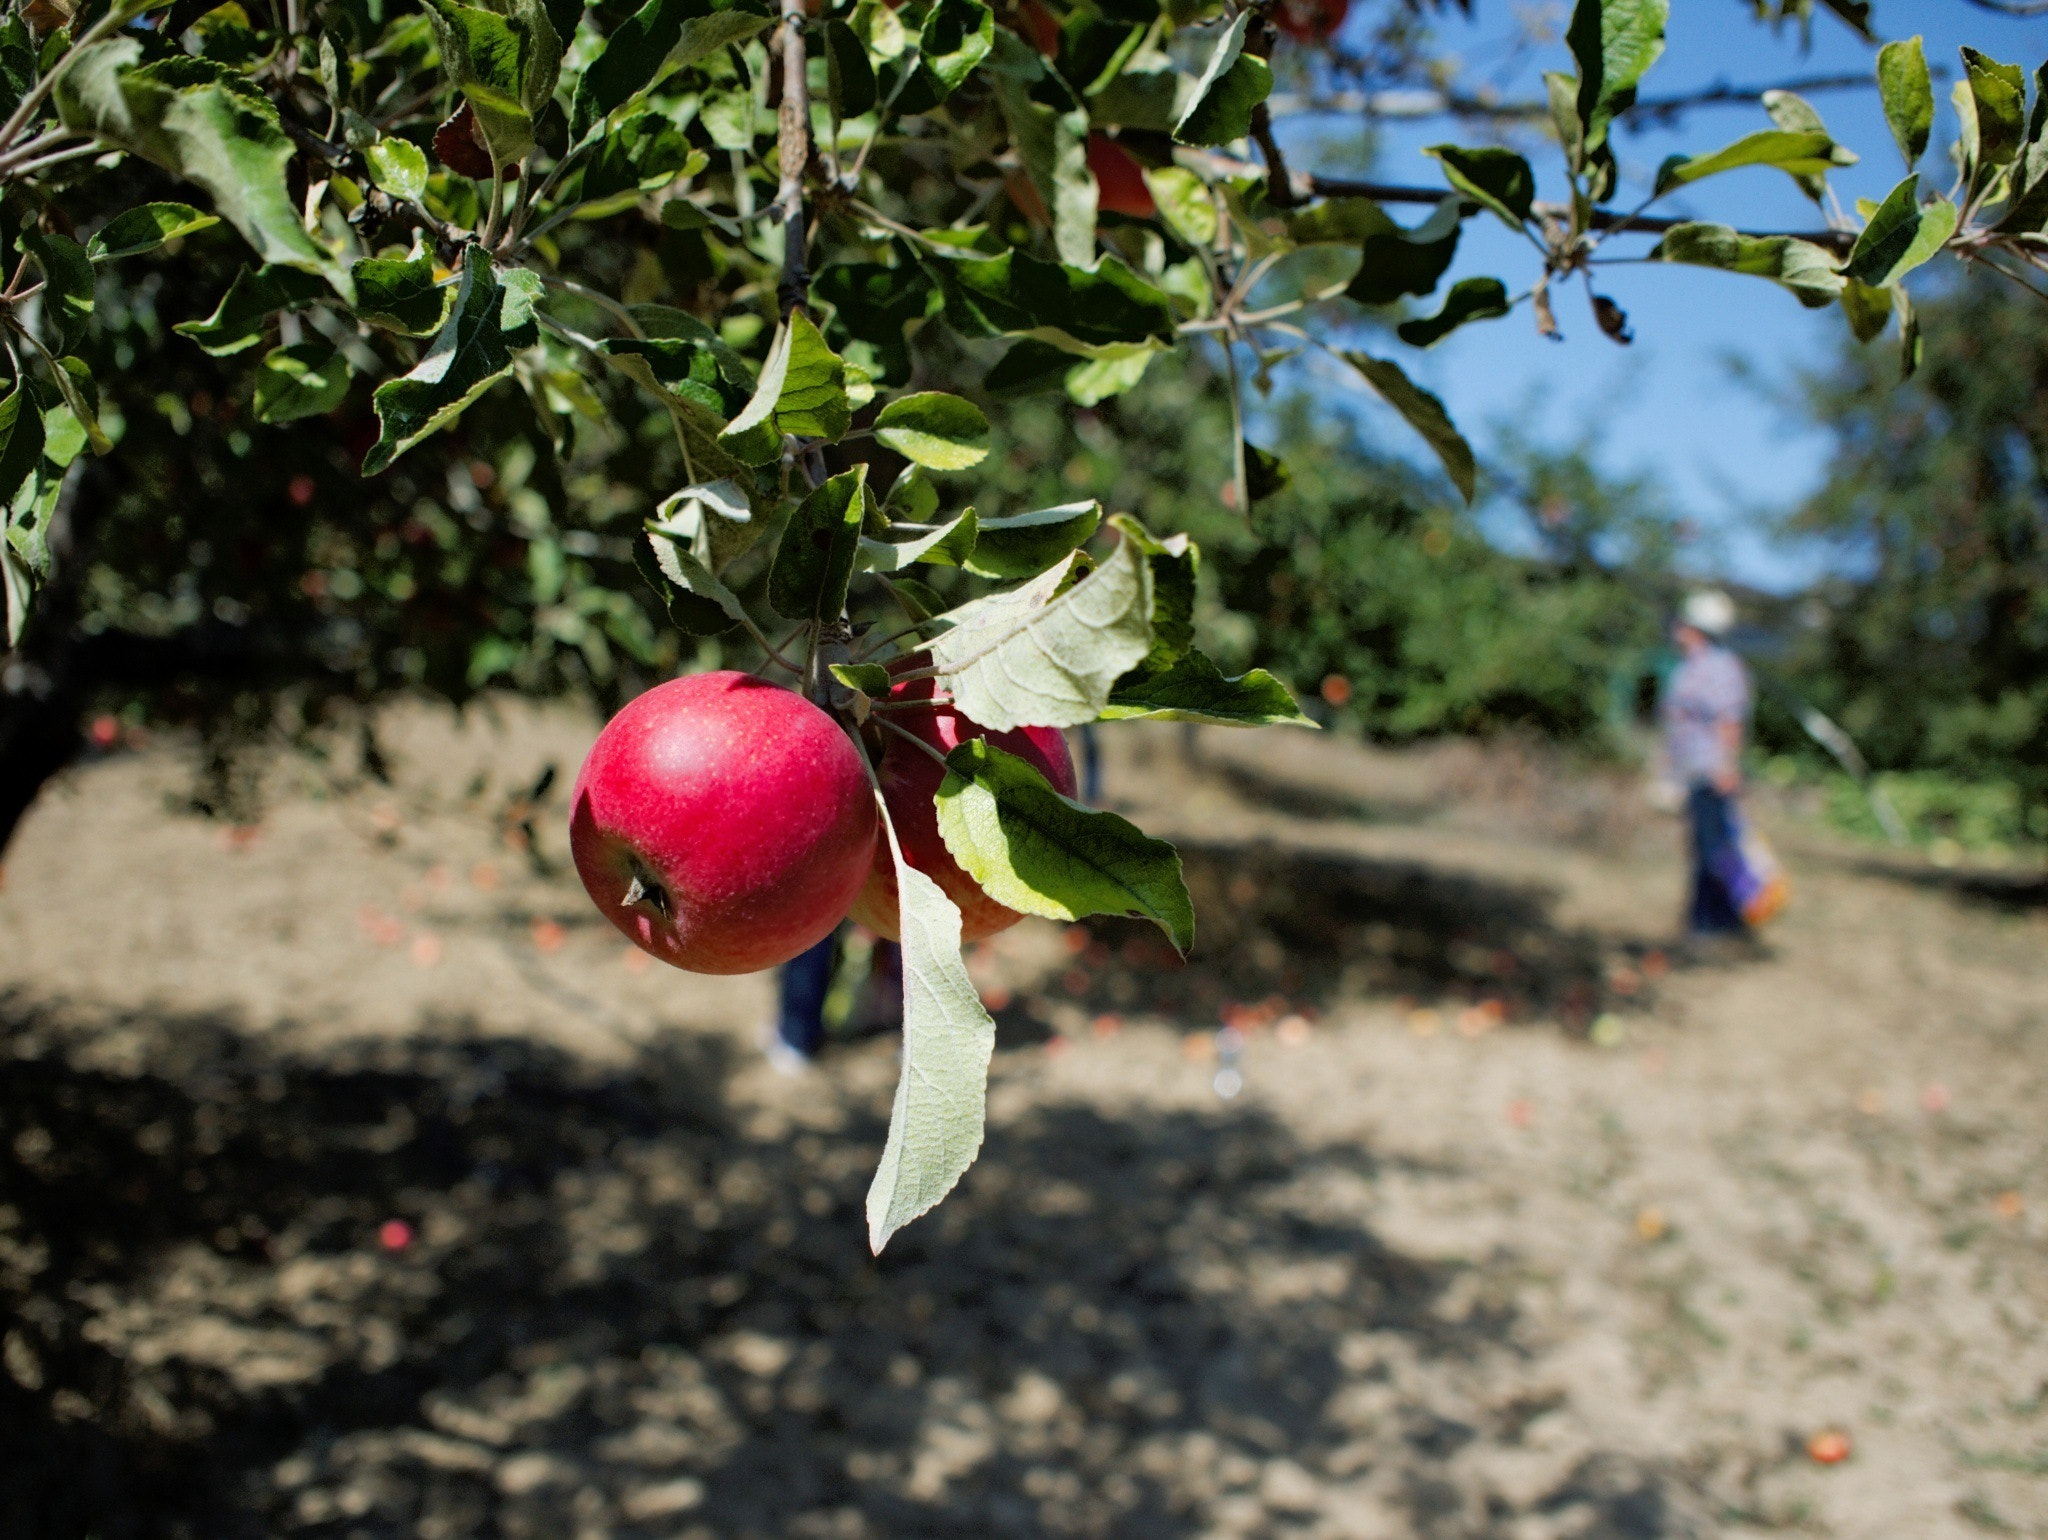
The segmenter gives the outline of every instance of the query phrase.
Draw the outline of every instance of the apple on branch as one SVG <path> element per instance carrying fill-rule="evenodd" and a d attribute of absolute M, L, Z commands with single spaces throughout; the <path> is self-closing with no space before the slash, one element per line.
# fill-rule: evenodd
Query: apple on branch
<path fill-rule="evenodd" d="M 965 740 L 981 738 L 1032 766 L 1063 796 L 1074 796 L 1077 778 L 1062 731 L 1033 725 L 994 734 L 937 697 L 936 680 L 928 677 L 896 683 L 879 718 L 924 744 L 923 749 L 893 731 L 881 734 L 885 744 L 877 774 L 889 815 L 908 864 L 933 879 L 960 910 L 964 943 L 983 939 L 1015 924 L 1023 916 L 988 896 L 950 854 L 939 829 L 935 797 L 947 773 L 942 758 Z M 897 877 L 887 842 L 878 842 L 870 873 L 852 907 L 851 917 L 889 939 L 900 939 Z M 905 666 L 928 662 L 924 654 L 913 654 Z"/>
<path fill-rule="evenodd" d="M 873 795 L 857 744 L 830 715 L 797 693 L 748 674 L 719 670 L 670 681 L 637 697 L 608 722 L 588 756 L 572 794 L 571 847 L 579 874 L 601 913 L 640 948 L 675 967 L 702 973 L 742 973 L 778 966 L 826 937 L 844 917 L 874 864 L 878 825 Z"/>

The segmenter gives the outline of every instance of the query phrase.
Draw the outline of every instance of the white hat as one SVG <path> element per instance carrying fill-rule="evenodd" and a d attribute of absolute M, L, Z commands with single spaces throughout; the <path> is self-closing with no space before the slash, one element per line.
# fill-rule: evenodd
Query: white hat
<path fill-rule="evenodd" d="M 1727 593 L 1718 589 L 1704 589 L 1689 594 L 1684 601 L 1681 614 L 1682 623 L 1712 637 L 1724 636 L 1733 626 L 1737 617 L 1734 602 Z"/>

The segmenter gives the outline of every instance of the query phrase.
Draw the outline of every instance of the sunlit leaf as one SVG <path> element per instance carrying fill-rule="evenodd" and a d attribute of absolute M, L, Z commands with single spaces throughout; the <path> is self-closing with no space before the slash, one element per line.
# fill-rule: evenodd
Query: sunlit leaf
<path fill-rule="evenodd" d="M 1809 309 L 1834 304 L 1844 285 L 1838 260 L 1822 246 L 1790 236 L 1749 236 L 1722 224 L 1686 223 L 1669 229 L 1649 254 L 1650 260 L 1684 263 L 1768 278 L 1786 287 Z"/>
<path fill-rule="evenodd" d="M 924 392 L 892 400 L 874 419 L 875 439 L 914 462 L 939 471 L 961 471 L 980 463 L 988 454 L 989 424 L 981 410 L 962 397 L 940 392 Z"/>
<path fill-rule="evenodd" d="M 1073 557 L 1017 589 L 972 602 L 953 612 L 954 625 L 930 644 L 934 665 L 961 712 L 995 732 L 1025 725 L 1072 726 L 1097 718 L 1117 678 L 1145 657 L 1151 646 L 1152 579 L 1138 525 L 1121 517 L 1114 521 L 1126 535 L 1098 569 L 1062 592 Z"/>
<path fill-rule="evenodd" d="M 465 252 L 463 275 L 449 315 L 424 357 L 407 375 L 379 385 L 372 400 L 382 431 L 363 461 L 363 475 L 377 475 L 409 448 L 458 418 L 469 404 L 512 370 L 512 351 L 500 330 L 502 296 L 489 258 L 475 245 Z"/>
<path fill-rule="evenodd" d="M 265 336 L 271 316 L 281 311 L 300 309 L 318 300 L 327 291 L 317 278 L 296 268 L 268 265 L 253 272 L 245 267 L 240 270 L 210 317 L 175 324 L 173 330 L 188 337 L 213 356 L 228 356 L 253 346 Z"/>
<path fill-rule="evenodd" d="M 978 575 L 1004 580 L 1034 577 L 1087 541 L 1097 530 L 1102 516 L 1101 503 L 1091 500 L 999 517 L 984 517 L 979 520 L 976 541 L 965 567 Z"/>
<path fill-rule="evenodd" d="M 1147 836 L 1118 814 L 1090 809 L 1059 794 L 1035 767 L 978 737 L 963 742 L 947 756 L 947 773 L 935 798 L 938 826 L 948 851 L 990 897 L 1018 912 L 1069 921 L 1100 914 L 1138 917 L 1155 922 L 1183 955 L 1194 941 L 1194 911 L 1182 875 L 1179 855 L 1171 844 Z"/>
<path fill-rule="evenodd" d="M 1918 177 L 1910 174 L 1890 192 L 1870 218 L 1842 266 L 1847 277 L 1875 288 L 1888 287 L 1935 255 L 1956 230 L 1959 210 L 1943 198 L 1922 206 L 1918 200 Z"/>
<path fill-rule="evenodd" d="M 1909 39 L 1886 43 L 1878 52 L 1877 75 L 1886 121 L 1910 171 L 1917 165 L 1928 144 L 1934 119 L 1934 103 L 1931 80 L 1920 35 Z"/>
<path fill-rule="evenodd" d="M 1117 681 L 1101 719 L 1116 720 L 1144 717 L 1242 727 L 1289 724 L 1315 727 L 1314 721 L 1302 713 L 1285 685 L 1263 668 L 1235 678 L 1226 678 L 1211 659 L 1191 649 L 1165 671 L 1137 671 Z"/>
<path fill-rule="evenodd" d="M 1272 70 L 1264 60 L 1243 51 L 1251 13 L 1243 10 L 1218 39 L 1173 130 L 1174 138 L 1185 145 L 1223 146 L 1246 137 L 1254 109 L 1268 97 L 1272 87 Z"/>
<path fill-rule="evenodd" d="M 353 374 L 346 360 L 327 343 L 309 342 L 274 349 L 257 365 L 252 415 L 259 421 L 275 425 L 329 412 L 346 397 Z"/>
<path fill-rule="evenodd" d="M 935 881 L 909 864 L 885 815 L 885 829 L 897 877 L 904 1002 L 902 1063 L 885 1147 L 865 1203 L 871 1249 L 878 1255 L 894 1233 L 942 1201 L 975 1159 L 983 1140 L 987 1075 L 995 1038 L 994 1024 L 980 1000 L 961 955 L 961 914 Z"/>
<path fill-rule="evenodd" d="M 132 207 L 110 220 L 86 243 L 87 254 L 95 263 L 129 257 L 149 251 L 171 240 L 219 224 L 218 218 L 181 203 L 159 202 Z"/>

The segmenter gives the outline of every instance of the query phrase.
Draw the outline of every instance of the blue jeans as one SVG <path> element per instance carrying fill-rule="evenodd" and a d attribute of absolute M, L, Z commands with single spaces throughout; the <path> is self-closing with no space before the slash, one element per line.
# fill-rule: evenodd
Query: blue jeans
<path fill-rule="evenodd" d="M 778 1035 L 783 1045 L 806 1057 L 814 1057 L 823 1047 L 825 1036 L 823 1012 L 833 975 L 837 943 L 837 931 L 782 966 L 778 974 Z"/>
<path fill-rule="evenodd" d="M 1748 927 L 1715 869 L 1725 859 L 1721 853 L 1735 842 L 1732 799 L 1708 783 L 1693 783 L 1687 792 L 1692 848 L 1692 893 L 1688 921 L 1688 929 L 1695 935 L 1746 934 Z"/>

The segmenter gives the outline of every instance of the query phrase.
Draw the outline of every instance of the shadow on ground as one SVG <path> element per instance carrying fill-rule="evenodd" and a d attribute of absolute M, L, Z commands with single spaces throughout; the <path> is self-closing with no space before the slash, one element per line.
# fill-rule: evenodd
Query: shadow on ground
<path fill-rule="evenodd" d="M 751 1135 L 725 1097 L 731 1066 L 722 1040 L 682 1037 L 614 1076 L 449 1021 L 423 1037 L 296 1060 L 257 1050 L 222 1020 L 139 1017 L 61 1028 L 24 1006 L 0 1004 L 0 1309 L 8 1321 L 0 1397 L 0 1533 L 44 1540 L 270 1536 L 761 1537 L 1495 1535 L 1504 1514 L 1448 1463 L 1477 1441 L 1511 1451 L 1549 1404 L 1417 1392 L 1433 1372 L 1492 1385 L 1484 1365 L 1513 1358 L 1514 1309 L 1468 1270 L 1409 1259 L 1317 1209 L 1316 1188 L 1374 1178 L 1371 1150 L 1305 1147 L 1258 1113 L 1104 1116 L 1070 1105 L 1044 1105 L 997 1131 L 961 1192 L 871 1261 L 859 1215 L 882 1127 L 827 1074 L 797 1132 Z M 1641 1538 L 1695 1534 L 1665 1478 L 1595 1455 L 1529 1510 L 1567 1517 L 1544 1533 Z"/>
<path fill-rule="evenodd" d="M 1551 891 L 1404 861 L 1291 849 L 1276 844 L 1208 843 L 1177 841 L 1198 920 L 1197 942 L 1184 965 L 1149 923 L 1117 920 L 1089 920 L 1087 951 L 1055 990 L 1093 1010 L 1142 1009 L 1212 1026 L 1225 1006 L 1271 998 L 1328 1010 L 1340 1002 L 1375 998 L 1454 1008 L 1485 1005 L 1496 1022 L 1546 1018 L 1581 1033 L 1598 1014 L 1620 1004 L 1649 1005 L 1662 960 L 1644 946 L 1558 925 Z"/>

